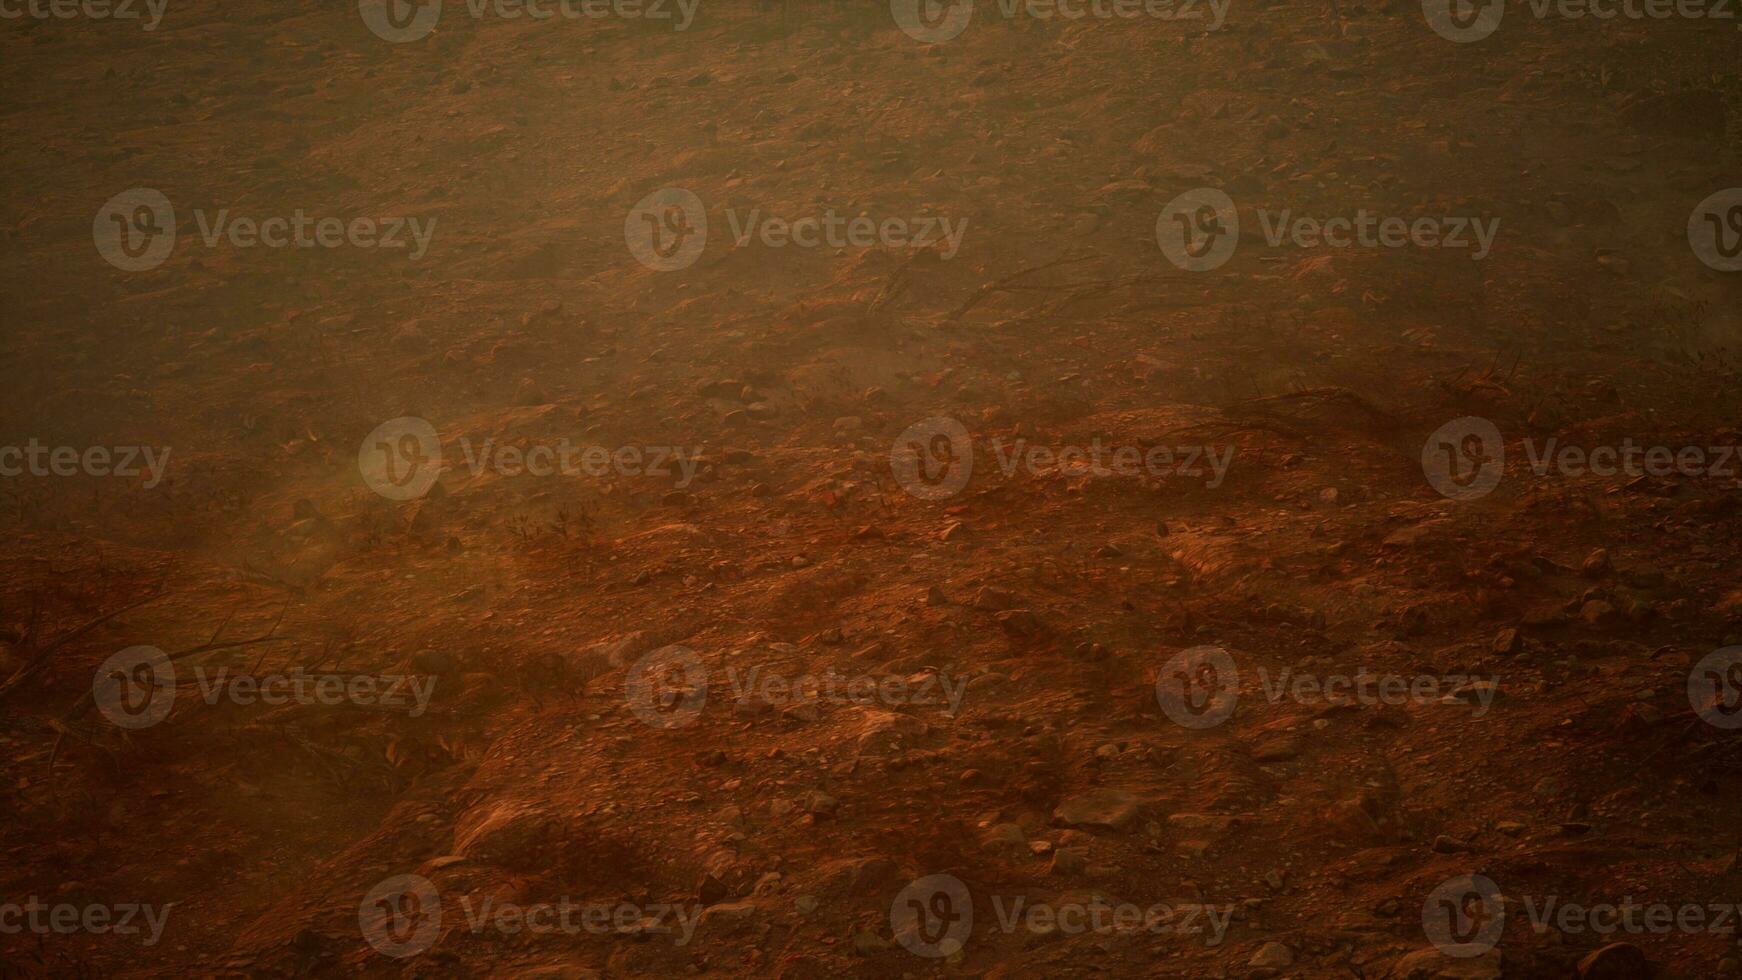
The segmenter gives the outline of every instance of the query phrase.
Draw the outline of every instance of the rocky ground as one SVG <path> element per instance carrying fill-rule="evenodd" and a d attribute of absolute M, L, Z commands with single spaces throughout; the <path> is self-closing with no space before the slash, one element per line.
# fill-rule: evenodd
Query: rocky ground
<path fill-rule="evenodd" d="M 0 756 L 5 762 L 0 949 L 7 975 L 278 976 L 1741 977 L 1733 903 L 1742 902 L 1742 745 L 1727 713 L 1742 694 L 1738 471 L 1571 466 L 1557 447 L 1734 447 L 1740 280 L 1690 248 L 1690 213 L 1738 180 L 1741 36 L 1724 20 L 1539 17 L 1515 5 L 1492 37 L 1453 44 L 1410 2 L 1242 3 L 1171 17 L 1048 19 L 983 3 L 961 35 L 929 43 L 902 30 L 886 4 L 699 4 L 688 27 L 630 16 L 536 20 L 450 1 L 431 31 L 406 41 L 366 3 L 170 1 L 159 22 L 27 16 L 0 22 L 4 51 L 0 445 L 44 453 L 0 479 Z M 1487 247 L 1330 247 L 1268 236 L 1283 210 L 1293 218 L 1467 218 L 1496 231 Z M 1224 191 L 1227 261 L 1197 272 L 1167 249 L 1182 194 Z M 793 242 L 784 222 L 873 221 L 876 241 Z M 315 244 L 272 247 L 232 222 L 302 217 Z M 95 473 L 88 448 L 155 447 L 134 476 Z M 1568 906 L 1668 908 L 1669 920 L 1544 915 Z M 541 475 L 524 465 L 570 446 L 580 465 Z M 104 928 L 132 904 L 161 930 Z"/>

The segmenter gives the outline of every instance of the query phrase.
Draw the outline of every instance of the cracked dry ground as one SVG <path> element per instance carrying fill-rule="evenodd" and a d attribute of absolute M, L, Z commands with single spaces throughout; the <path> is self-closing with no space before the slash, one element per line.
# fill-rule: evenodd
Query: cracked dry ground
<path fill-rule="evenodd" d="M 1513 895 L 1704 904 L 1738 900 L 1738 741 L 1697 719 L 1685 691 L 1690 664 L 1742 634 L 1735 480 L 1533 476 L 1520 442 L 1723 446 L 1737 442 L 1736 279 L 1705 269 L 1684 241 L 1689 207 L 1736 180 L 1737 34 L 1705 22 L 1514 20 L 1478 46 L 1441 41 L 1412 4 L 1234 3 L 1221 30 L 1176 21 L 984 23 L 931 47 L 897 31 L 884 5 L 709 6 L 681 35 L 629 21 L 535 24 L 449 14 L 426 42 L 383 44 L 347 4 L 185 2 L 152 33 L 109 22 L 5 22 L 3 442 L 173 447 L 166 480 L 8 478 L 0 600 L 5 636 L 0 899 L 173 904 L 160 944 L 107 935 L 0 935 L 7 969 L 29 975 L 1546 977 L 1638 975 L 1581 959 L 1616 937 L 1638 945 L 1661 977 L 1741 976 L 1731 935 L 1538 933 L 1513 906 L 1498 951 L 1465 961 L 1440 957 L 1423 934 L 1422 902 L 1443 880 L 1479 872 Z M 434 675 L 429 711 L 181 700 L 161 725 L 124 732 L 89 709 L 93 671 L 134 644 L 174 651 L 260 635 L 270 641 L 196 657 L 208 668 Z M 1494 250 L 1273 248 L 1250 212 L 1236 257 L 1212 273 L 1178 271 L 1154 242 L 1159 209 L 1198 185 L 1299 214 L 1485 215 L 1502 221 Z M 428 253 L 207 247 L 189 213 L 417 215 L 439 221 Z M 969 222 L 960 251 L 733 247 L 725 210 L 945 217 Z M 460 902 L 548 902 L 708 904 L 689 943 L 635 929 L 551 935 L 469 930 Z M 457 446 L 551 444 L 690 447 L 697 478 L 472 475 Z M 1049 446 L 1221 446 L 1235 452 L 1224 481 L 1000 469 L 994 440 Z M 1234 907 L 1226 935 L 1001 928 L 993 899 Z M 447 472 L 423 500 L 395 503 L 366 489 L 355 459 L 365 433 L 400 415 L 430 419 L 447 450 Z M 92 249 L 92 216 L 112 194 L 142 185 L 178 202 L 182 236 L 160 269 L 125 274 Z M 1423 479 L 1426 434 L 1464 415 L 1492 419 L 1509 438 L 1507 478 L 1486 498 L 1451 501 Z M 707 201 L 714 237 L 694 267 L 654 273 L 625 249 L 624 215 L 666 185 Z M 1399 706 L 1266 697 L 1264 681 L 1284 671 L 1492 677 L 1498 685 Z M 1156 673 L 1182 649 L 1221 646 L 1242 666 L 1239 709 L 1213 728 L 1181 728 L 1157 706 Z M 729 670 L 959 683 L 960 705 L 732 698 Z M 974 478 L 947 501 L 916 500 L 893 477 L 889 446 L 912 423 L 957 418 L 976 440 Z M 974 894 L 975 929 L 955 956 L 915 957 L 892 934 L 889 908 L 910 880 L 951 874 Z M 357 908 L 372 885 L 400 873 L 429 878 L 447 914 L 429 950 L 394 960 L 365 942 Z M 659 730 L 632 709 L 624 665 L 668 643 L 697 652 L 713 695 L 691 726 Z M 148 598 L 51 650 L 54 639 Z"/>

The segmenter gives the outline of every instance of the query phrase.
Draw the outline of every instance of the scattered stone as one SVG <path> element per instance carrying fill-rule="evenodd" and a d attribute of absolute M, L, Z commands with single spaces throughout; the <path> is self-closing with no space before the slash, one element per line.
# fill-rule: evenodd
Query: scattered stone
<path fill-rule="evenodd" d="M 1054 812 L 1054 821 L 1060 825 L 1070 827 L 1100 827 L 1123 830 L 1138 816 L 1139 806 L 1137 798 L 1132 793 L 1110 788 L 1097 788 L 1075 796 L 1061 803 Z"/>
<path fill-rule="evenodd" d="M 1431 946 L 1408 954 L 1399 959 L 1384 976 L 1388 980 L 1501 980 L 1501 949 L 1472 946 L 1446 946 L 1445 951 Z"/>
<path fill-rule="evenodd" d="M 1271 941 L 1265 943 L 1253 956 L 1247 965 L 1256 968 L 1284 968 L 1293 964 L 1293 953 L 1287 946 L 1279 942 Z"/>
<path fill-rule="evenodd" d="M 1651 975 L 1652 970 L 1649 961 L 1641 949 L 1631 943 L 1617 942 L 1598 949 L 1585 956 L 1578 964 L 1578 980 L 1643 980 Z"/>
<path fill-rule="evenodd" d="M 1086 865 L 1087 857 L 1087 849 L 1078 847 L 1059 847 L 1054 849 L 1048 871 L 1052 875 L 1071 875 L 1081 872 Z"/>
<path fill-rule="evenodd" d="M 1613 568 L 1609 552 L 1605 549 L 1599 548 L 1590 553 L 1584 560 L 1581 566 L 1581 574 L 1588 578 L 1596 579 L 1607 575 Z"/>

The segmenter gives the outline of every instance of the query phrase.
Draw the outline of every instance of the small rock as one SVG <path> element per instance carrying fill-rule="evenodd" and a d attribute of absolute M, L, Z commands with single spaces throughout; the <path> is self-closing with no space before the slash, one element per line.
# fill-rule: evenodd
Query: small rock
<path fill-rule="evenodd" d="M 1287 946 L 1279 942 L 1272 941 L 1265 943 L 1249 961 L 1248 966 L 1256 968 L 1284 968 L 1293 964 L 1293 953 Z"/>
<path fill-rule="evenodd" d="M 1630 943 L 1616 942 L 1591 952 L 1578 963 L 1578 980 L 1643 980 L 1651 975 L 1651 965 L 1642 950 Z"/>
<path fill-rule="evenodd" d="M 1139 808 L 1138 800 L 1133 794 L 1112 788 L 1097 788 L 1078 795 L 1061 803 L 1054 812 L 1054 822 L 1067 827 L 1102 827 L 1122 830 L 1138 816 Z"/>

